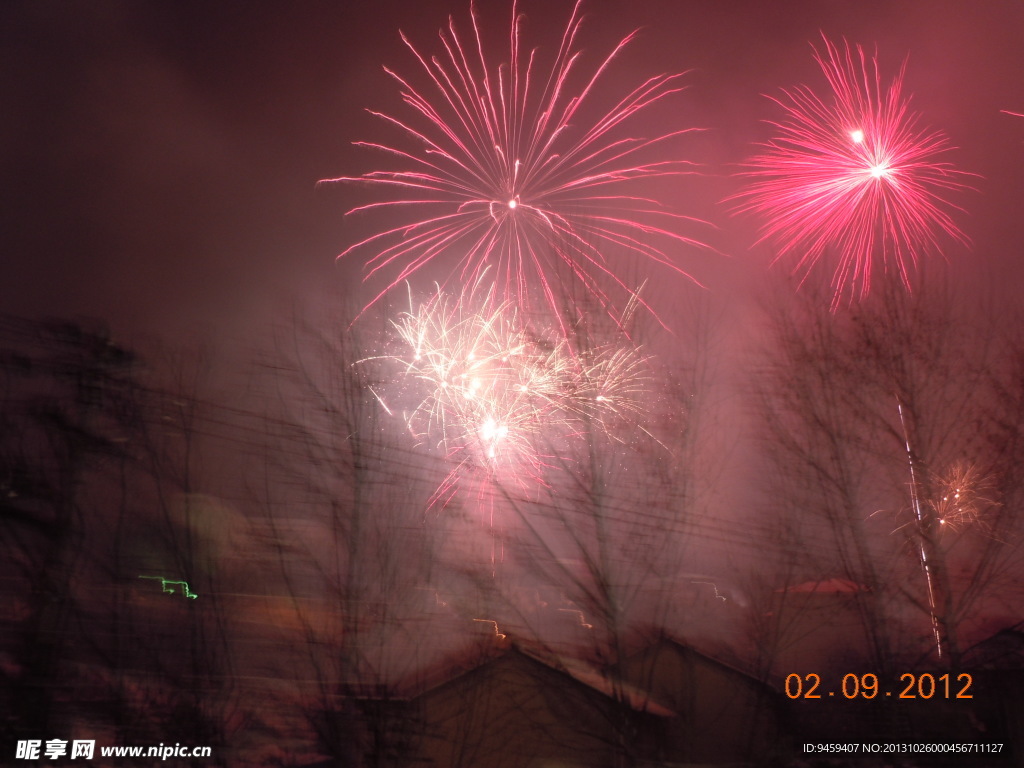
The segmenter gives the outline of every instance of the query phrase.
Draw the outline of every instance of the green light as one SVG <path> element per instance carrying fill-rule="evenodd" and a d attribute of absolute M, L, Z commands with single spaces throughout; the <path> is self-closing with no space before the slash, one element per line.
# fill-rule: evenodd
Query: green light
<path fill-rule="evenodd" d="M 180 587 L 183 596 L 188 599 L 195 599 L 199 596 L 190 590 L 188 583 L 184 581 L 169 580 L 165 578 L 157 576 L 150 576 L 140 575 L 139 579 L 160 580 L 162 587 L 162 592 L 172 594 L 176 591 L 171 587 L 176 586 Z"/>

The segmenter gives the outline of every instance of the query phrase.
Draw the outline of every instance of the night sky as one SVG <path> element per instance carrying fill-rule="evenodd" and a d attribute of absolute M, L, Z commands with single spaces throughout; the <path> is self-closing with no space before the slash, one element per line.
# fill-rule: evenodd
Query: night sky
<path fill-rule="evenodd" d="M 328 301 L 358 290 L 359 263 L 335 264 L 334 256 L 368 231 L 342 215 L 360 200 L 358 186 L 316 188 L 320 178 L 369 171 L 380 159 L 351 145 L 381 129 L 366 108 L 402 113 L 395 86 L 381 66 L 419 77 L 418 66 L 397 35 L 401 28 L 424 50 L 436 50 L 436 32 L 451 13 L 465 30 L 468 8 L 431 3 L 354 4 L 70 3 L 6 3 L 0 13 L 1 73 L 0 157 L 5 198 L 0 210 L 8 277 L 0 288 L 0 306 L 12 314 L 104 317 L 121 337 L 212 337 L 233 345 L 259 335 L 278 311 L 323 289 Z M 682 262 L 729 313 L 742 315 L 749 285 L 761 281 L 771 255 L 767 247 L 754 247 L 757 220 L 733 215 L 720 201 L 738 189 L 737 168 L 771 132 L 764 121 L 780 115 L 766 97 L 803 82 L 822 92 L 825 84 L 811 51 L 822 35 L 878 50 L 884 78 L 908 58 L 905 88 L 924 125 L 944 131 L 958 149 L 946 158 L 973 174 L 976 191 L 953 196 L 966 212 L 957 221 L 973 242 L 971 251 L 952 246 L 946 256 L 958 276 L 977 277 L 981 287 L 1014 286 L 1019 279 L 1024 120 L 999 111 L 1024 111 L 1024 7 L 1012 0 L 992 0 L 981 5 L 949 2 L 614 2 L 588 2 L 581 46 L 592 65 L 626 33 L 640 27 L 642 35 L 618 60 L 607 82 L 627 86 L 659 72 L 688 71 L 689 90 L 671 103 L 672 120 L 706 130 L 683 149 L 706 175 L 681 181 L 670 203 L 715 225 L 696 234 L 724 255 L 687 253 Z M 526 42 L 550 53 L 570 11 L 569 3 L 542 6 L 526 1 Z M 481 12 L 485 29 L 502 36 L 509 20 L 507 10 L 489 5 Z M 668 291 L 694 292 L 686 281 L 665 273 Z"/>
<path fill-rule="evenodd" d="M 317 184 L 321 179 L 365 174 L 383 166 L 380 154 L 355 145 L 359 141 L 405 142 L 366 110 L 411 117 L 385 65 L 430 91 L 416 60 L 400 39 L 399 29 L 423 52 L 439 52 L 437 31 L 450 17 L 468 35 L 468 3 L 311 1 L 299 3 L 131 2 L 45 2 L 0 3 L 0 221 L 6 278 L 0 281 L 0 314 L 32 318 L 94 318 L 108 325 L 116 342 L 141 351 L 204 347 L 213 391 L 232 393 L 212 405 L 208 495 L 197 505 L 215 519 L 206 535 L 239 563 L 232 532 L 248 512 L 275 501 L 251 496 L 239 465 L 262 449 L 272 454 L 273 418 L 253 428 L 252 415 L 263 412 L 251 371 L 293 321 L 324 307 L 347 319 L 381 288 L 362 283 L 365 253 L 338 261 L 338 253 L 379 231 L 386 216 L 345 216 L 373 197 L 364 184 Z M 631 259 L 623 274 L 640 284 L 662 323 L 641 340 L 659 367 L 701 379 L 707 412 L 686 459 L 636 447 L 646 438 L 623 440 L 607 461 L 613 524 L 631 530 L 637 507 L 658 509 L 657 489 L 699 484 L 684 553 L 655 585 L 682 582 L 710 612 L 729 599 L 729 617 L 704 627 L 695 608 L 664 608 L 698 640 L 727 644 L 753 621 L 743 585 L 763 588 L 762 599 L 780 599 L 769 583 L 784 572 L 792 586 L 806 577 L 799 547 L 826 539 L 828 521 L 785 539 L 788 524 L 828 495 L 798 473 L 773 484 L 786 469 L 764 442 L 764 427 L 786 404 L 785 357 L 772 358 L 764 306 L 782 329 L 791 305 L 794 324 L 809 333 L 840 326 L 851 305 L 815 314 L 759 233 L 760 221 L 727 201 L 743 189 L 742 165 L 772 138 L 781 90 L 804 84 L 827 98 L 827 85 L 814 55 L 824 38 L 877 52 L 883 83 L 906 65 L 904 86 L 921 126 L 945 133 L 953 149 L 942 158 L 966 173 L 967 188 L 947 195 L 969 245 L 943 239 L 945 253 L 924 259 L 925 272 L 943 277 L 957 305 L 1015 304 L 1024 273 L 1024 116 L 1024 77 L 1024 4 L 1019 0 L 793 0 L 588 0 L 579 45 L 588 72 L 634 28 L 641 32 L 613 63 L 596 97 L 621 94 L 655 74 L 685 72 L 686 89 L 641 114 L 629 130 L 639 134 L 699 128 L 675 145 L 699 172 L 653 183 L 650 193 L 676 212 L 696 219 L 684 232 L 707 245 L 672 252 L 693 280 L 649 260 Z M 371 472 L 390 478 L 374 501 L 383 511 L 416 507 L 397 537 L 409 536 L 439 585 L 484 594 L 534 552 L 527 547 L 499 567 L 493 511 L 509 500 L 499 483 L 452 505 L 466 514 L 452 522 L 426 503 L 440 461 L 397 429 L 373 431 L 368 443 L 388 454 Z M 884 566 L 899 596 L 901 574 L 919 574 L 875 504 L 905 504 L 908 443 L 896 431 L 896 399 L 858 409 L 850 386 L 848 448 L 881 476 L 857 488 L 859 524 L 895 555 Z M 567 1 L 522 0 L 524 44 L 549 62 L 573 7 Z M 320 510 L 301 483 L 279 484 L 285 524 L 273 546 L 291 534 L 328 562 L 337 542 L 289 507 Z M 562 568 L 557 547 L 574 543 L 561 510 L 540 503 L 521 519 L 553 573 Z M 964 634 L 975 640 L 1018 620 L 1019 579 L 1013 590 L 986 593 Z M 915 369 L 929 428 L 936 465 L 948 459 L 938 433 L 956 422 L 925 373 Z M 509 12 L 506 2 L 480 2 L 479 16 L 492 63 L 506 56 Z M 342 455 L 359 428 L 331 433 L 326 409 L 299 402 L 294 411 L 310 418 L 287 435 L 296 442 L 319 429 Z M 529 573 L 532 601 L 557 616 L 566 635 L 585 626 L 582 612 L 540 599 L 544 564 Z M 1016 450 L 963 430 L 951 451 L 991 453 L 1009 466 Z M 430 607 L 464 634 L 467 621 L 492 622 L 471 612 L 458 616 L 435 590 Z M 563 486 L 544 489 L 585 510 L 588 497 L 568 471 Z M 609 540 L 644 566 L 647 545 L 596 530 L 601 547 Z M 1007 542 L 979 535 L 950 559 L 969 572 L 971 547 L 997 549 Z M 949 349 L 982 348 L 988 340 L 971 329 L 948 333 Z M 328 488 L 350 492 L 326 461 L 309 471 Z M 415 276 L 420 292 L 449 273 L 431 264 Z M 324 355 L 314 360 L 326 377 L 353 370 Z M 1011 541 L 1001 576 L 1012 582 L 1021 565 Z M 784 421 L 821 393 L 814 391 L 772 425 L 785 442 Z M 674 429 L 692 416 L 685 405 L 656 428 Z M 1016 380 L 1000 360 L 986 385 Z M 892 439 L 876 453 L 855 453 L 879 434 Z M 1019 501 L 1024 483 L 1008 469 L 1005 484 Z M 472 549 L 481 573 L 459 570 L 466 551 Z M 544 465 L 554 475 L 587 452 L 584 440 L 563 466 Z M 369 322 L 348 327 L 364 344 L 375 327 Z M 1020 347 L 1024 329 L 1008 322 L 1005 337 Z M 773 367 L 775 378 L 758 391 L 757 371 Z M 326 328 L 346 350 L 346 325 Z M 920 610 L 907 622 L 928 641 Z M 238 657 L 270 662 L 269 652 L 245 650 Z M 700 349 L 690 347 L 703 323 L 710 329 Z M 654 420 L 669 398 L 650 395 Z M 470 533 L 431 546 L 460 525 Z M 386 519 L 373 535 L 394 543 Z M 274 394 L 290 407 L 288 380 Z M 786 482 L 793 498 L 770 496 Z M 667 588 L 650 600 L 661 611 Z M 827 369 L 818 383 L 833 395 Z M 237 594 L 250 586 L 235 573 Z M 851 583 L 831 579 L 839 594 Z M 297 556 L 289 567 L 313 567 Z"/>

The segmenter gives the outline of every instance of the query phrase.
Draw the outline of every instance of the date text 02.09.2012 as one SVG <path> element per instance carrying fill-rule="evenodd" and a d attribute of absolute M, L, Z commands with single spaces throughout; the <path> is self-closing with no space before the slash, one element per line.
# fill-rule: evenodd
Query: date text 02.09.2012
<path fill-rule="evenodd" d="M 972 699 L 973 676 L 968 673 L 935 675 L 931 673 L 905 673 L 899 676 L 899 682 L 893 685 L 892 691 L 881 689 L 877 674 L 871 673 L 858 674 L 850 673 L 844 675 L 837 689 L 823 688 L 821 676 L 815 673 L 800 674 L 792 673 L 785 678 L 785 693 L 789 699 L 817 699 L 842 697 L 848 699 L 873 699 L 877 697 L 907 699 L 929 699 L 933 698 L 956 699 Z"/>

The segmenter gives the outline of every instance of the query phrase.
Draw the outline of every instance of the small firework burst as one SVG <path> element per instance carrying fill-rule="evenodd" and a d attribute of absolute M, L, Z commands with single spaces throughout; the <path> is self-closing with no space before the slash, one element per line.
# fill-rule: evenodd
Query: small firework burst
<path fill-rule="evenodd" d="M 935 497 L 930 504 L 935 519 L 939 525 L 950 530 L 959 531 L 969 526 L 985 530 L 989 529 L 985 514 L 999 505 L 993 498 L 995 490 L 993 479 L 980 471 L 973 465 L 962 461 L 954 463 L 945 473 L 936 476 L 934 481 Z"/>

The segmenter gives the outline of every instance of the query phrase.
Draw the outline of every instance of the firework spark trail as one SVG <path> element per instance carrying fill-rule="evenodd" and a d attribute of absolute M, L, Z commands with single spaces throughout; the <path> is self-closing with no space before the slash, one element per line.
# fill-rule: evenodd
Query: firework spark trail
<path fill-rule="evenodd" d="M 765 152 L 751 159 L 744 174 L 756 180 L 735 198 L 743 201 L 737 210 L 759 213 L 766 219 L 760 242 L 773 240 L 780 248 L 775 260 L 795 256 L 795 271 L 805 278 L 828 253 L 835 252 L 837 261 L 832 279 L 834 310 L 848 294 L 849 301 L 868 295 L 875 266 L 895 270 L 910 291 L 910 274 L 922 254 L 940 251 L 940 239 L 948 238 L 965 245 L 967 241 L 951 215 L 960 208 L 945 201 L 943 194 L 969 188 L 962 181 L 968 174 L 939 159 L 952 148 L 943 133 L 920 128 L 902 88 L 905 67 L 884 87 L 876 58 L 868 58 L 861 47 L 837 46 L 825 39 L 823 52 L 814 51 L 832 92 L 825 100 L 804 85 L 784 92 L 782 98 L 772 98 L 785 112 L 784 120 L 770 123 L 779 131 L 775 139 L 764 145 Z"/>
<path fill-rule="evenodd" d="M 925 543 L 927 526 L 921 502 L 913 451 L 911 447 L 909 434 L 904 414 L 902 402 L 897 397 L 897 404 L 903 435 L 909 471 L 912 508 L 917 525 L 918 539 L 917 543 L 918 553 L 927 588 L 929 614 L 938 659 L 942 659 L 944 655 L 943 634 L 937 610 L 937 600 L 934 570 L 930 561 Z"/>
<path fill-rule="evenodd" d="M 672 130 L 647 138 L 623 136 L 620 129 L 653 105 L 682 90 L 681 74 L 663 74 L 647 79 L 592 123 L 581 109 L 593 101 L 606 69 L 637 33 L 628 34 L 575 91 L 580 54 L 575 45 L 582 20 L 579 2 L 574 6 L 550 71 L 541 73 L 535 49 L 524 56 L 520 40 L 521 18 L 513 1 L 508 63 L 494 67 L 485 52 L 475 8 L 471 5 L 472 38 L 461 39 L 452 20 L 440 34 L 444 55 L 427 58 L 403 34 L 402 38 L 430 80 L 433 98 L 394 71 L 386 70 L 399 85 L 404 103 L 418 116 L 414 122 L 372 111 L 412 142 L 408 149 L 377 142 L 356 142 L 390 156 L 400 167 L 321 182 L 362 182 L 385 191 L 390 199 L 357 206 L 347 213 L 387 211 L 393 225 L 347 248 L 339 257 L 370 251 L 367 279 L 384 271 L 391 279 L 369 306 L 418 270 L 453 252 L 461 255 L 453 273 L 465 286 L 475 283 L 487 268 L 494 268 L 503 299 L 528 307 L 535 289 L 560 318 L 554 277 L 561 266 L 605 304 L 614 305 L 609 293 L 630 291 L 601 251 L 610 247 L 627 249 L 690 277 L 667 253 L 666 247 L 701 245 L 677 230 L 696 219 L 671 212 L 636 188 L 636 181 L 694 173 L 693 162 L 674 158 L 673 140 L 696 129 Z"/>
<path fill-rule="evenodd" d="M 396 393 L 394 397 L 373 391 L 389 413 L 400 413 L 413 438 L 441 452 L 452 467 L 431 502 L 444 507 L 467 474 L 481 472 L 524 489 L 545 486 L 544 475 L 555 452 L 579 435 L 592 440 L 594 431 L 615 440 L 616 425 L 641 420 L 648 358 L 633 344 L 575 345 L 557 329 L 531 330 L 511 304 L 498 298 L 495 286 L 483 291 L 478 284 L 455 299 L 438 287 L 436 294 L 417 306 L 410 295 L 410 309 L 391 323 L 395 332 L 394 351 L 381 357 L 391 363 L 395 372 L 391 382 L 382 386 Z M 401 410 L 399 401 L 411 406 Z"/>

